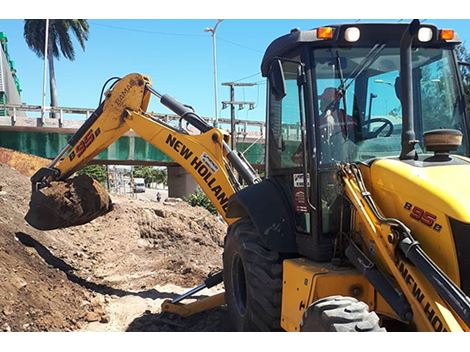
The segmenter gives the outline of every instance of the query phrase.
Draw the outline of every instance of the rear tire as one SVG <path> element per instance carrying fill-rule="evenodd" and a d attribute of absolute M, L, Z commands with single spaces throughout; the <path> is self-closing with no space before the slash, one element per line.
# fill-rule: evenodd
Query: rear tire
<path fill-rule="evenodd" d="M 375 312 L 369 312 L 368 305 L 352 297 L 335 296 L 331 296 L 319 300 L 313 303 L 305 310 L 300 327 L 300 331 L 307 332 L 384 332 L 387 331 L 379 326 L 379 318 Z"/>
<path fill-rule="evenodd" d="M 262 244 L 254 226 L 250 220 L 244 219 L 237 222 L 230 227 L 225 240 L 224 254 L 223 258 L 224 268 L 225 297 L 230 318 L 234 327 L 237 331 L 273 331 L 280 330 L 281 303 L 282 289 L 282 259 L 278 252 L 268 250 Z"/>

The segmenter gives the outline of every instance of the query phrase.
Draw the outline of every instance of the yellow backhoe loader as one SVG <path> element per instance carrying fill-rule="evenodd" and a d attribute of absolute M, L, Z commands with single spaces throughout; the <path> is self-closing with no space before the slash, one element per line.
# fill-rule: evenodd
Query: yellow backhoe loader
<path fill-rule="evenodd" d="M 230 136 L 221 130 L 211 127 L 189 107 L 153 89 L 149 77 L 134 73 L 118 80 L 105 95 L 105 99 L 47 168 L 41 169 L 32 177 L 33 193 L 30 212 L 46 214 L 58 227 L 76 223 L 62 201 L 60 209 L 54 209 L 54 200 L 47 202 L 47 190 L 63 182 L 100 152 L 130 129 L 173 159 L 191 174 L 229 225 L 223 256 L 223 271 L 173 302 L 166 302 L 165 310 L 187 315 L 225 301 L 234 329 L 241 331 L 377 331 L 394 330 L 417 331 L 470 331 L 470 152 L 469 129 L 462 83 L 454 48 L 460 43 L 454 31 L 414 21 L 409 24 L 358 23 L 328 26 L 302 31 L 296 29 L 274 41 L 267 49 L 261 65 L 262 75 L 267 78 L 267 97 L 265 178 L 261 180 L 239 152 L 229 149 Z M 193 134 L 160 121 L 146 111 L 151 94 L 201 133 Z M 201 288 L 219 283 L 223 278 L 226 293 L 189 308 L 179 302 Z M 99 198 L 94 208 L 84 210 L 79 222 L 87 221 L 108 209 Z M 45 220 L 31 215 L 31 222 Z"/>

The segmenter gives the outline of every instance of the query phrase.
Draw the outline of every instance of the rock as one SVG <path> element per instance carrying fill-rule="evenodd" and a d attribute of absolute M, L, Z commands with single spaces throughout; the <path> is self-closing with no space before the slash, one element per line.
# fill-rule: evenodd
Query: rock
<path fill-rule="evenodd" d="M 171 198 L 169 197 L 168 199 L 167 197 L 163 203 L 165 205 L 172 205 L 176 203 L 179 203 L 183 201 L 181 198 Z"/>
<path fill-rule="evenodd" d="M 92 305 L 97 306 L 101 305 L 102 301 L 102 298 L 99 296 L 94 296 L 96 297 L 92 297 L 91 300 Z"/>
<path fill-rule="evenodd" d="M 86 321 L 91 322 L 99 321 L 100 319 L 100 315 L 95 312 L 88 312 L 85 317 Z"/>
<path fill-rule="evenodd" d="M 11 306 L 7 306 L 5 307 L 4 307 L 2 311 L 5 316 L 8 316 L 12 314 L 13 312 L 12 308 Z"/>
<path fill-rule="evenodd" d="M 109 315 L 105 314 L 106 315 L 101 316 L 100 321 L 100 323 L 109 323 L 110 319 Z"/>
<path fill-rule="evenodd" d="M 82 300 L 81 304 L 79 305 L 82 307 L 83 307 L 87 306 L 91 304 L 92 303 L 86 300 Z"/>
<path fill-rule="evenodd" d="M 23 323 L 22 328 L 25 330 L 31 325 L 28 323 L 24 324 Z"/>
<path fill-rule="evenodd" d="M 160 217 L 165 218 L 167 217 L 167 212 L 161 209 L 154 209 L 155 214 Z"/>
<path fill-rule="evenodd" d="M 9 323 L 5 323 L 3 326 L 3 331 L 6 332 L 11 332 L 11 327 L 7 324 Z"/>

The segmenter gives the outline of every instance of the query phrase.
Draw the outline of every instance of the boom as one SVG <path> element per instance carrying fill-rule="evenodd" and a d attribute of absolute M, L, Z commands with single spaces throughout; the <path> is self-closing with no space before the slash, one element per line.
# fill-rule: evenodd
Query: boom
<path fill-rule="evenodd" d="M 234 168 L 247 184 L 257 183 L 259 179 L 255 172 L 241 154 L 231 150 L 228 144 L 231 137 L 221 130 L 210 126 L 188 107 L 178 102 L 168 95 L 162 95 L 153 89 L 149 78 L 139 74 L 129 74 L 117 82 L 106 94 L 106 98 L 78 131 L 73 135 L 68 144 L 46 169 L 39 170 L 32 178 L 33 188 L 37 190 L 55 180 L 64 180 L 81 168 L 121 136 L 131 129 L 145 140 L 159 149 L 191 174 L 225 220 L 230 223 L 236 220 L 227 218 L 226 209 L 229 198 L 241 187 L 233 170 Z M 155 94 L 161 102 L 202 133 L 194 136 L 181 128 L 175 128 L 152 116 L 146 112 L 151 94 Z"/>

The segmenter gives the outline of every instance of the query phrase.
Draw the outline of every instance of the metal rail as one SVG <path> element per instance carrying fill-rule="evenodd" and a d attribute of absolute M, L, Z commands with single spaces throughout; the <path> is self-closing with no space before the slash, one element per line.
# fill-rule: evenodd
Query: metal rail
<path fill-rule="evenodd" d="M 6 116 L 10 116 L 11 120 L 11 126 L 15 126 L 17 122 L 18 112 L 31 112 L 36 113 L 40 116 L 42 108 L 40 105 L 16 104 L 0 104 L 0 111 L 3 110 Z M 64 127 L 64 115 L 69 114 L 84 115 L 87 119 L 96 109 L 88 108 L 64 107 L 46 107 L 44 111 L 51 113 L 59 113 L 58 123 L 59 127 Z M 254 126 L 259 128 L 259 133 L 261 136 L 265 136 L 265 121 L 256 121 L 237 119 L 236 124 L 243 126 L 243 131 L 239 132 L 244 138 L 248 135 L 247 128 L 249 126 Z M 165 122 L 173 121 L 177 121 L 181 118 L 175 114 L 170 114 L 150 113 Z M 230 118 L 219 118 L 217 123 L 230 126 L 231 122 Z M 201 117 L 211 125 L 216 118 L 211 117 Z M 39 117 L 41 126 L 45 124 L 45 119 Z"/>

